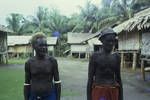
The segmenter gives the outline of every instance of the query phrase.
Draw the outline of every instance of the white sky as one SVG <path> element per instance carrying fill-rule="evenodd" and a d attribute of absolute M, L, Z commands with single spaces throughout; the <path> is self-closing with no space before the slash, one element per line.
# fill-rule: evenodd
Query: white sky
<path fill-rule="evenodd" d="M 56 9 L 60 10 L 61 14 L 63 14 L 67 16 L 68 16 L 74 13 L 78 13 L 79 11 L 78 7 L 79 5 L 83 7 L 85 4 L 87 0 L 0 0 L 0 8 L 1 6 L 0 13 L 0 24 L 2 24 L 2 25 L 6 24 L 5 20 L 6 16 L 7 16 L 11 13 L 19 13 L 24 15 L 25 16 L 30 15 L 34 15 L 37 10 L 38 6 L 40 6 L 50 8 L 58 8 Z M 99 2 L 102 0 L 91 0 L 93 3 L 97 5 L 101 3 Z"/>

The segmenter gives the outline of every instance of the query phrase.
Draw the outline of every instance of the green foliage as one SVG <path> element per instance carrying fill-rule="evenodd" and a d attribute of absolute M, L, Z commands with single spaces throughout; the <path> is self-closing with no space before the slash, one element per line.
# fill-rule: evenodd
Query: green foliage
<path fill-rule="evenodd" d="M 24 20 L 22 15 L 21 14 L 13 13 L 11 14 L 9 14 L 11 15 L 6 18 L 6 21 L 8 25 L 7 27 L 15 33 L 15 34 L 20 35 L 21 35 L 21 33 L 23 30 L 23 22 L 22 24 L 23 20 Z"/>
<path fill-rule="evenodd" d="M 78 14 L 74 14 L 70 17 L 69 18 L 63 15 L 56 9 L 50 9 L 42 7 L 38 7 L 38 9 L 35 15 L 36 16 L 29 16 L 25 18 L 20 14 L 10 14 L 10 16 L 8 16 L 6 20 L 7 20 L 8 28 L 12 30 L 18 35 L 25 35 L 32 34 L 37 32 L 41 32 L 46 33 L 47 36 L 52 36 L 53 32 L 57 31 L 61 34 L 59 39 L 59 43 L 57 47 L 56 53 L 59 57 L 66 49 L 65 46 L 69 47 L 66 44 L 66 37 L 63 36 L 68 32 L 73 32 L 94 33 L 106 27 L 110 27 L 117 23 L 119 23 L 130 18 L 138 11 L 147 7 L 149 7 L 150 3 L 149 0 L 102 0 L 102 5 L 98 6 L 97 6 L 93 4 L 88 0 L 84 7 L 79 7 L 80 11 L 80 13 Z"/>
<path fill-rule="evenodd" d="M 26 56 L 26 59 L 20 58 L 16 58 L 8 59 L 8 63 L 11 64 L 24 64 L 27 58 Z"/>
<path fill-rule="evenodd" d="M 135 12 L 140 11 L 142 9 L 146 8 L 150 6 L 150 1 L 148 0 L 134 0 L 135 2 L 136 3 L 132 6 L 132 10 L 133 8 Z"/>
<path fill-rule="evenodd" d="M 74 32 L 81 32 L 88 33 L 86 32 L 94 33 L 101 29 L 101 28 L 110 26 L 113 24 L 118 21 L 123 21 L 132 17 L 134 13 L 149 6 L 150 4 L 149 0 L 102 0 L 102 5 L 98 6 L 94 5 L 89 1 L 88 0 L 84 7 L 79 7 L 80 11 L 80 13 L 78 14 L 74 14 L 69 18 L 60 14 L 59 10 L 55 9 L 50 9 L 42 7 L 38 7 L 38 9 L 35 15 L 36 16 L 29 16 L 25 18 L 21 14 L 17 14 L 13 13 L 6 19 L 8 24 L 8 28 L 9 28 L 15 32 L 15 34 L 19 35 L 30 34 L 41 31 L 45 33 L 50 36 L 52 35 L 50 34 L 56 31 L 57 31 L 61 33 Z"/>
<path fill-rule="evenodd" d="M 82 25 L 83 26 L 83 30 L 82 28 L 83 32 L 87 32 L 91 31 L 91 29 L 94 24 L 97 20 L 97 15 L 96 17 L 98 10 L 99 12 L 99 8 L 92 4 L 90 4 L 92 3 L 88 1 L 83 9 L 83 7 L 80 7 L 80 12 L 81 10 L 80 15 L 82 17 L 80 17 L 82 21 L 80 21 L 79 25 Z"/>
<path fill-rule="evenodd" d="M 65 34 L 61 35 L 58 39 L 58 41 L 55 52 L 55 56 L 60 56 L 58 57 L 62 56 L 60 57 L 65 56 L 64 54 L 64 52 L 69 49 L 69 45 L 67 43 L 67 34 Z"/>
<path fill-rule="evenodd" d="M 46 23 L 48 19 L 47 20 L 48 16 L 48 8 L 38 7 L 38 11 L 37 11 L 35 16 L 29 16 L 28 19 L 28 23 L 27 21 L 28 27 L 30 27 L 32 32 L 34 33 L 38 32 L 42 32 L 46 33 L 50 31 L 49 30 L 47 26 L 46 27 Z"/>
<path fill-rule="evenodd" d="M 61 15 L 59 11 L 56 9 L 52 9 L 49 13 L 47 24 L 47 25 L 51 32 L 53 32 L 57 31 L 61 33 L 64 33 L 68 31 L 68 28 L 66 28 L 70 26 L 67 26 L 68 20 L 69 19 L 65 16 Z"/>

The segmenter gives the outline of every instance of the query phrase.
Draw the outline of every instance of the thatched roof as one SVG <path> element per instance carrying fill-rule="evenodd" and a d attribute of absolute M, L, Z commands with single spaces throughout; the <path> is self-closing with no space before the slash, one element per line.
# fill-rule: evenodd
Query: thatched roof
<path fill-rule="evenodd" d="M 50 45 L 56 45 L 57 43 L 58 38 L 56 37 L 47 37 L 47 44 Z"/>
<path fill-rule="evenodd" d="M 30 38 L 31 40 L 32 36 L 8 36 L 8 46 L 21 45 L 26 45 L 30 43 Z M 57 37 L 47 37 L 47 44 L 50 45 L 56 45 L 57 41 Z"/>
<path fill-rule="evenodd" d="M 0 25 L 0 31 L 5 32 L 13 33 L 12 32 L 12 31 L 8 29 L 8 28 L 3 25 Z"/>
<path fill-rule="evenodd" d="M 99 35 L 99 32 L 93 34 L 91 33 L 68 33 L 67 40 L 68 38 L 67 43 L 72 44 L 78 44 L 88 41 L 90 39 L 95 37 Z"/>
<path fill-rule="evenodd" d="M 135 14 L 133 18 L 130 19 L 115 27 L 114 30 L 115 32 L 120 33 L 124 31 L 130 32 L 131 31 L 136 30 L 140 31 L 145 29 L 149 29 L 150 27 L 150 8 L 149 8 L 147 9 L 146 9 L 142 11 L 138 12 L 140 13 Z"/>
<path fill-rule="evenodd" d="M 96 38 L 93 38 L 89 40 L 88 39 L 88 44 L 90 45 L 94 45 L 92 44 L 97 45 L 102 45 L 102 42 L 98 40 L 98 37 L 94 37 Z"/>
<path fill-rule="evenodd" d="M 32 36 L 8 36 L 8 46 L 20 45 L 24 45 L 29 44 L 31 37 Z"/>
<path fill-rule="evenodd" d="M 80 53 L 78 52 L 82 53 L 85 53 L 87 50 L 88 45 L 71 45 L 71 47 L 70 48 L 72 53 Z"/>
<path fill-rule="evenodd" d="M 82 42 L 85 38 L 86 37 L 90 35 L 90 33 L 70 33 L 70 31 L 67 35 L 67 40 L 68 38 L 67 43 L 72 44 L 77 44 L 82 43 Z"/>

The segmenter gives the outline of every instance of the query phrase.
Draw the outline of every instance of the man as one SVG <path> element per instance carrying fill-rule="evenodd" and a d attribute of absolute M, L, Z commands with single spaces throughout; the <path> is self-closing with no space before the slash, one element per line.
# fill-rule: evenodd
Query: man
<path fill-rule="evenodd" d="M 42 33 L 36 33 L 32 38 L 31 42 L 32 46 L 35 51 L 36 55 L 28 60 L 25 64 L 25 75 L 24 92 L 24 99 L 27 100 L 60 100 L 61 86 L 61 82 L 59 79 L 58 65 L 56 59 L 47 55 L 48 53 L 47 47 L 46 36 Z M 54 83 L 53 81 L 54 79 Z"/>
<path fill-rule="evenodd" d="M 113 53 L 112 51 L 114 47 L 116 39 L 116 34 L 111 28 L 107 28 L 102 31 L 101 32 L 99 39 L 102 43 L 103 44 L 103 48 L 101 52 L 95 52 L 91 57 L 89 63 L 88 76 L 87 93 L 87 100 L 123 100 L 123 94 L 122 83 L 120 73 L 120 57 L 118 53 Z"/>

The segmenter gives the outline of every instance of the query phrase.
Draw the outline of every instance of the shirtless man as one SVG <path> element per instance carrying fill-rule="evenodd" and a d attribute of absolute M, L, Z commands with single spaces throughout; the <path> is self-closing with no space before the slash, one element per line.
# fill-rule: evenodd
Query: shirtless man
<path fill-rule="evenodd" d="M 61 86 L 61 81 L 59 80 L 59 76 L 57 60 L 54 58 L 47 55 L 48 53 L 47 47 L 46 36 L 45 35 L 41 33 L 37 33 L 37 34 L 33 36 L 31 41 L 33 49 L 35 50 L 36 54 L 36 55 L 28 60 L 25 64 L 25 75 L 24 92 L 24 100 L 60 100 Z"/>
<path fill-rule="evenodd" d="M 95 52 L 91 57 L 89 63 L 88 75 L 87 92 L 87 100 L 123 100 L 123 91 L 121 78 L 120 71 L 120 57 L 118 53 L 112 53 L 113 48 L 115 44 L 116 34 L 111 28 L 107 28 L 102 31 L 101 32 L 99 39 L 103 44 L 103 48 L 101 52 Z"/>

